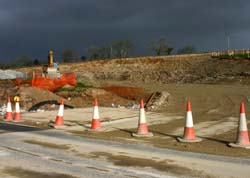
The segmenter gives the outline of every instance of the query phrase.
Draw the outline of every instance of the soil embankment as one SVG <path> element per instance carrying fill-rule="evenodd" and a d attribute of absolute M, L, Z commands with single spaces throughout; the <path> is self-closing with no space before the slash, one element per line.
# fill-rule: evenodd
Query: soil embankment
<path fill-rule="evenodd" d="M 74 63 L 60 64 L 60 73 L 74 72 L 77 77 L 77 81 L 89 86 L 93 86 L 93 88 L 89 89 L 68 90 L 58 91 L 54 94 L 66 98 L 68 103 L 76 107 L 92 106 L 92 100 L 96 97 L 100 98 L 100 105 L 106 106 L 110 106 L 113 104 L 126 106 L 134 104 L 134 102 L 138 102 L 140 98 L 147 99 L 151 93 L 158 90 L 153 90 L 154 86 L 160 86 L 168 84 L 230 84 L 248 85 L 250 82 L 250 61 L 246 59 L 220 59 L 212 58 L 209 53 L 206 54 L 182 55 L 170 56 L 148 57 L 127 58 L 121 59 L 103 60 L 83 62 Z M 11 96 L 17 92 L 10 87 L 12 89 L 0 89 L 0 95 L 2 95 L 2 104 L 5 100 L 5 95 L 8 94 Z M 33 69 L 37 73 L 41 72 L 41 67 L 31 67 L 29 68 L 22 68 L 17 70 L 27 73 L 31 77 Z M 37 102 L 37 96 L 34 96 L 27 101 L 29 107 Z M 37 94 L 37 91 L 31 92 L 29 90 L 29 94 Z M 147 87 L 147 91 L 143 90 L 146 85 Z M 132 87 L 137 87 L 135 92 Z M 115 85 L 124 86 L 119 88 Z M 35 101 L 32 103 L 28 103 L 30 101 Z M 51 100 L 55 98 L 47 98 Z M 46 98 L 49 96 L 46 93 Z M 125 88 L 129 86 L 132 88 Z M 130 96 L 132 92 L 133 97 Z M 129 92 L 125 90 L 130 90 Z M 28 96 L 23 98 L 28 98 Z"/>
<path fill-rule="evenodd" d="M 250 72 L 250 61 L 247 59 L 220 59 L 212 58 L 208 52 L 207 54 L 166 56 L 152 57 L 146 57 L 128 58 L 107 60 L 103 60 L 83 62 L 60 64 L 60 69 L 61 73 L 72 72 L 76 73 L 78 82 L 81 82 L 86 84 L 99 85 L 111 80 L 112 81 L 120 81 L 136 83 L 158 83 L 162 84 L 175 83 L 224 83 L 237 82 L 245 84 L 249 84 Z M 18 70 L 29 74 L 30 76 L 34 69 L 37 73 L 41 72 L 41 68 L 38 67 L 34 68 L 22 68 Z"/>

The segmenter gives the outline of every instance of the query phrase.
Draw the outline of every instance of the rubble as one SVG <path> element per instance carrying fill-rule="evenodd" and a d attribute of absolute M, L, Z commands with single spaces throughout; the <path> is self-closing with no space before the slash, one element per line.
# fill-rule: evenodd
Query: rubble
<path fill-rule="evenodd" d="M 152 110 L 156 110 L 163 106 L 167 106 L 165 105 L 169 104 L 171 94 L 170 96 L 170 93 L 169 93 L 165 91 L 160 91 L 162 92 L 156 92 L 154 98 L 153 97 L 151 103 L 149 103 L 149 107 L 148 105 L 146 109 L 152 111 Z"/>

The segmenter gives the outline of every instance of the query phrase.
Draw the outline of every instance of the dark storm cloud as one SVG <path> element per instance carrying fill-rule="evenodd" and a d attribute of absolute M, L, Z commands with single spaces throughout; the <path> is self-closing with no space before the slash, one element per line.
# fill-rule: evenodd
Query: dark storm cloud
<path fill-rule="evenodd" d="M 232 48 L 249 48 L 250 44 L 249 30 L 250 30 L 249 16 L 250 16 L 249 10 L 250 4 L 247 0 L 230 1 L 222 0 L 187 0 L 154 0 L 129 0 L 125 1 L 117 0 L 40 0 L 2 0 L 0 3 L 0 59 L 13 59 L 25 53 L 33 58 L 46 58 L 48 49 L 54 48 L 58 56 L 64 48 L 72 48 L 79 55 L 84 55 L 87 48 L 91 45 L 95 45 L 100 46 L 113 41 L 123 39 L 130 39 L 134 41 L 136 48 L 135 55 L 142 55 L 150 53 L 146 46 L 153 40 L 164 36 L 175 49 L 187 44 L 193 44 L 200 50 L 213 50 L 226 48 L 226 43 L 225 32 L 231 35 Z"/>

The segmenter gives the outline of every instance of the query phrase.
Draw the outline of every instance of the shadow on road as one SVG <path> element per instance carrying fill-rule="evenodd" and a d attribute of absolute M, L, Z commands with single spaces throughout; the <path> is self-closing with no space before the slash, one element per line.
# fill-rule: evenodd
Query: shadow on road
<path fill-rule="evenodd" d="M 167 136 L 175 139 L 180 136 L 168 134 L 160 132 L 153 130 L 149 130 L 152 131 L 154 133 L 156 133 L 160 135 Z"/>
<path fill-rule="evenodd" d="M 216 142 L 224 144 L 227 144 L 231 142 L 229 141 L 220 139 L 205 137 L 199 137 L 205 139 Z"/>
<path fill-rule="evenodd" d="M 42 129 L 33 127 L 20 125 L 16 125 L 11 123 L 8 123 L 0 122 L 0 130 L 10 132 L 18 132 L 33 131 L 39 131 L 44 129 Z"/>

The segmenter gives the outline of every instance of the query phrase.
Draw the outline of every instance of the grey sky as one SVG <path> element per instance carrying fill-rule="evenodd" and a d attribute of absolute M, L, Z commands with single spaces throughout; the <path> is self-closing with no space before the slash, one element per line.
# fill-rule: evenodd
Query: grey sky
<path fill-rule="evenodd" d="M 165 37 L 175 50 L 187 44 L 193 44 L 197 49 L 201 51 L 222 50 L 226 49 L 226 41 L 225 32 L 231 35 L 231 47 L 236 49 L 245 48 L 250 48 L 250 1 L 244 0 L 148 0 L 45 0 L 0 0 L 0 60 L 11 60 L 25 54 L 33 58 L 45 59 L 50 48 L 54 50 L 58 59 L 63 49 L 70 48 L 79 56 L 86 55 L 87 48 L 92 45 L 101 46 L 111 42 L 123 39 L 129 39 L 133 41 L 135 45 L 134 55 L 147 55 L 152 54 L 148 48 L 148 44 L 153 40 L 161 37 Z"/>

